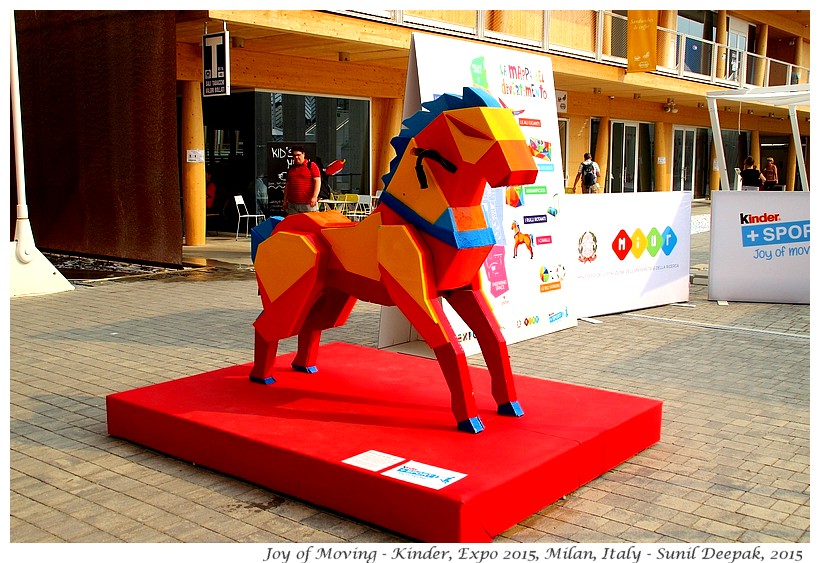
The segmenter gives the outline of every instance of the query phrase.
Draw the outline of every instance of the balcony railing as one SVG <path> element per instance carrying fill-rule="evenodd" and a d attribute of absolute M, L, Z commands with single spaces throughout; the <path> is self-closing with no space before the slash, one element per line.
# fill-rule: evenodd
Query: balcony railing
<path fill-rule="evenodd" d="M 337 12 L 345 15 L 376 20 L 420 30 L 445 31 L 450 34 L 552 54 L 585 59 L 625 68 L 627 64 L 627 16 L 609 11 L 573 10 L 540 11 L 536 10 L 400 10 L 364 11 L 358 10 Z M 658 26 L 658 66 L 655 72 L 688 80 L 711 83 L 721 87 L 777 86 L 809 83 L 809 68 L 762 56 Z"/>

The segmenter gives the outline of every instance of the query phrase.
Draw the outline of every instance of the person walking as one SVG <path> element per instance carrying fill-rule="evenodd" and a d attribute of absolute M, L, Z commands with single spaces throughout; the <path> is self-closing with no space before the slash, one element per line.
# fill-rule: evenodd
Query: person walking
<path fill-rule="evenodd" d="M 287 172 L 284 192 L 283 209 L 287 215 L 318 211 L 318 202 L 321 183 L 321 171 L 316 163 L 306 158 L 304 149 L 300 144 L 292 148 L 291 152 L 294 162 Z"/>
<path fill-rule="evenodd" d="M 766 164 L 762 171 L 763 176 L 766 178 L 763 186 L 763 191 L 775 191 L 777 185 L 779 180 L 777 167 L 774 163 L 773 158 L 769 157 L 766 161 Z"/>
<path fill-rule="evenodd" d="M 577 189 L 578 179 L 582 180 L 582 193 L 598 193 L 599 189 L 599 185 L 598 181 L 601 174 L 599 166 L 592 158 L 590 153 L 584 153 L 584 160 L 580 165 L 573 184 L 573 190 Z"/>

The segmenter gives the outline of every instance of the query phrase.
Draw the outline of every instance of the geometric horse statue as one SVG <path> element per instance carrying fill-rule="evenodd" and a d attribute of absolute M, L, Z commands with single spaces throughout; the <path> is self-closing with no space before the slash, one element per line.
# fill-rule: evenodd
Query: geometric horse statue
<path fill-rule="evenodd" d="M 257 245 L 254 263 L 263 310 L 255 322 L 254 364 L 249 377 L 253 382 L 273 383 L 273 369 L 279 340 L 298 334 L 298 349 L 291 367 L 309 373 L 315 373 L 321 330 L 344 325 L 357 299 L 387 306 L 397 306 L 434 352 L 451 394 L 451 408 L 460 430 L 476 434 L 484 429 L 476 407 L 466 357 L 438 299 L 444 297 L 476 335 L 491 376 L 492 394 L 502 415 L 523 416 L 515 391 L 506 342 L 480 286 L 479 269 L 496 241 L 480 204 L 486 184 L 496 187 L 534 183 L 538 172 L 531 151 L 510 109 L 505 108 L 485 90 L 467 87 L 461 96 L 446 94 L 423 104 L 423 109 L 404 121 L 401 133 L 390 142 L 397 154 L 384 178 L 384 188 L 378 205 L 366 219 L 354 223 L 337 211 L 305 213 L 282 218 L 269 237 Z"/>

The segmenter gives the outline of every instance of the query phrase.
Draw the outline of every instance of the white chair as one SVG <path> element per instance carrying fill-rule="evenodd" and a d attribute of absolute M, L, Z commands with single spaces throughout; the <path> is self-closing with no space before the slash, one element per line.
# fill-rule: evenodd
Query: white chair
<path fill-rule="evenodd" d="M 238 215 L 238 219 L 236 235 L 236 240 L 238 240 L 239 229 L 243 218 L 246 220 L 246 239 L 249 235 L 249 223 L 251 219 L 255 219 L 255 226 L 259 224 L 260 222 L 265 220 L 265 215 L 261 214 L 250 214 L 245 203 L 242 194 L 234 196 Z"/>
<path fill-rule="evenodd" d="M 359 194 L 358 197 L 358 204 L 355 211 L 356 216 L 358 220 L 362 220 L 371 214 L 373 207 L 373 197 L 370 195 Z"/>

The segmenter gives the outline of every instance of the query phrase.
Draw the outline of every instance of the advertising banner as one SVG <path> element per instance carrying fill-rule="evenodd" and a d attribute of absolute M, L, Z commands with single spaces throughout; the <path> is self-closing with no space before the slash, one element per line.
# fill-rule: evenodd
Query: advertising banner
<path fill-rule="evenodd" d="M 603 194 L 567 197 L 562 208 L 562 215 L 566 222 L 567 236 L 574 241 L 574 258 L 567 262 L 572 291 L 574 295 L 573 305 L 578 317 L 590 317 L 689 300 L 691 195 L 683 192 L 649 192 L 632 194 Z"/>
<path fill-rule="evenodd" d="M 517 342 L 576 325 L 577 319 L 570 306 L 565 277 L 566 265 L 559 249 L 564 238 L 562 229 L 561 198 L 564 193 L 564 178 L 557 120 L 557 105 L 551 61 L 548 57 L 443 37 L 413 34 L 405 97 L 404 118 L 408 117 L 420 109 L 422 103 L 446 93 L 461 95 L 464 86 L 483 87 L 513 112 L 529 144 L 539 172 L 534 185 L 485 189 L 484 210 L 497 241 L 480 271 L 483 287 L 508 343 Z M 382 316 L 380 347 L 396 344 L 415 337 L 406 320 L 394 311 L 385 311 Z M 479 351 L 477 340 L 445 300 L 443 307 L 466 353 L 470 355 Z"/>
<path fill-rule="evenodd" d="M 657 64 L 657 34 L 658 10 L 628 10 L 627 53 L 627 73 L 655 71 Z"/>
<path fill-rule="evenodd" d="M 716 191 L 712 193 L 711 216 L 710 259 L 708 294 L 710 300 L 806 304 L 810 303 L 810 192 L 752 192 Z"/>

